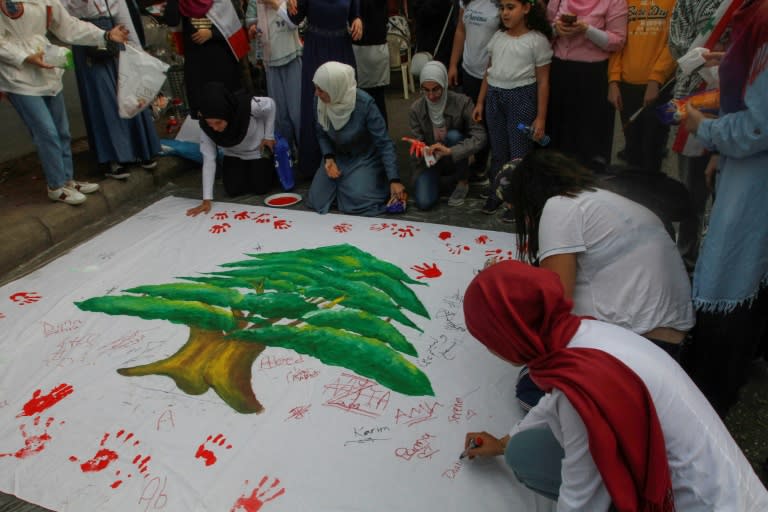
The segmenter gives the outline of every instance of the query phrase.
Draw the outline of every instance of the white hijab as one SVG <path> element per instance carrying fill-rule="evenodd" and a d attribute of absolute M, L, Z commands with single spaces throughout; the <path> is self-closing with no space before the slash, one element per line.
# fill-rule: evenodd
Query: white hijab
<path fill-rule="evenodd" d="M 346 64 L 331 61 L 325 63 L 318 68 L 313 77 L 313 83 L 330 96 L 330 103 L 326 103 L 318 98 L 317 105 L 318 121 L 326 132 L 331 124 L 336 131 L 342 129 L 349 120 L 356 104 L 356 82 L 354 68 Z"/>
<path fill-rule="evenodd" d="M 428 81 L 435 82 L 441 86 L 443 90 L 441 97 L 437 102 L 433 102 L 426 98 L 425 99 L 429 116 L 434 128 L 440 128 L 445 125 L 444 112 L 448 98 L 447 89 L 447 71 L 444 65 L 439 61 L 432 60 L 425 64 L 421 71 L 419 79 L 421 84 Z"/>

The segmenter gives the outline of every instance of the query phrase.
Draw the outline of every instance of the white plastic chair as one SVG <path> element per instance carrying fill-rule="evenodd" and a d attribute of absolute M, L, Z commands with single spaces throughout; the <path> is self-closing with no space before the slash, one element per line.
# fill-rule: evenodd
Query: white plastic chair
<path fill-rule="evenodd" d="M 390 62 L 390 70 L 400 69 L 402 77 L 403 89 L 405 99 L 409 99 L 409 91 L 414 92 L 415 90 L 413 78 L 410 72 L 411 60 L 411 40 L 407 19 L 401 16 L 393 16 L 388 19 L 388 26 L 387 41 L 389 50 Z"/>

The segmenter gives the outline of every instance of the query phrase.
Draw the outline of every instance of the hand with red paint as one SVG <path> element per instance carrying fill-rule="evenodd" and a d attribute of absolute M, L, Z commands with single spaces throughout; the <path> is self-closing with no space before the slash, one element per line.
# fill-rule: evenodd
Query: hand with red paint
<path fill-rule="evenodd" d="M 235 503 L 230 512 L 258 512 L 264 504 L 277 498 L 285 493 L 285 488 L 276 489 L 280 484 L 280 479 L 274 478 L 272 483 L 269 487 L 265 488 L 264 487 L 269 477 L 264 476 L 259 483 L 257 487 L 252 490 L 250 496 L 242 495 Z"/>
<path fill-rule="evenodd" d="M 402 137 L 401 141 L 409 142 L 410 144 L 409 154 L 413 157 L 420 158 L 422 157 L 425 149 L 427 147 L 425 143 L 416 139 L 409 137 Z"/>
<path fill-rule="evenodd" d="M 470 432 L 465 435 L 464 453 L 470 460 L 477 456 L 483 457 L 490 456 L 496 456 L 503 455 L 510 437 L 511 436 L 507 435 L 499 439 L 486 432 Z"/>
<path fill-rule="evenodd" d="M 423 275 L 417 276 L 417 279 L 430 278 L 436 278 L 441 276 L 442 274 L 441 270 L 437 266 L 435 262 L 430 266 L 427 262 L 422 265 L 416 265 L 410 268 L 422 274 Z"/>

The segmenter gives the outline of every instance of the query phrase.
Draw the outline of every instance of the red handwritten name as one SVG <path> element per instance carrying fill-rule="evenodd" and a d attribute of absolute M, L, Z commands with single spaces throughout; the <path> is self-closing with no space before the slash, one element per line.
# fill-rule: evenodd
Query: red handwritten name
<path fill-rule="evenodd" d="M 406 448 L 402 447 L 395 450 L 395 455 L 408 461 L 415 457 L 422 459 L 430 459 L 435 454 L 440 452 L 431 446 L 430 439 L 434 439 L 438 436 L 426 433 L 416 440 L 410 448 Z"/>
<path fill-rule="evenodd" d="M 463 401 L 460 397 L 456 397 L 454 401 L 451 411 L 451 415 L 448 420 L 448 421 L 453 423 L 457 423 L 461 420 L 463 411 Z"/>
<path fill-rule="evenodd" d="M 259 368 L 261 370 L 268 370 L 283 366 L 289 366 L 299 364 L 304 362 L 303 356 L 293 357 L 295 356 L 278 357 L 267 355 L 268 356 L 263 356 L 258 360 L 260 361 Z"/>
<path fill-rule="evenodd" d="M 395 419 L 397 424 L 403 423 L 410 426 L 435 418 L 435 411 L 437 407 L 443 407 L 443 405 L 434 400 L 431 404 L 428 401 L 424 401 L 416 407 L 413 407 L 408 410 L 404 411 L 398 408 L 395 414 Z"/>

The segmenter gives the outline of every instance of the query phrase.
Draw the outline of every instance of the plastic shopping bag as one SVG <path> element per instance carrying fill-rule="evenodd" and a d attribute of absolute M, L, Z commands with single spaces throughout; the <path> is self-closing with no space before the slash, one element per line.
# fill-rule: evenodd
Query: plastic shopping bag
<path fill-rule="evenodd" d="M 151 105 L 166 80 L 166 72 L 169 65 L 130 44 L 126 44 L 126 50 L 120 53 L 118 67 L 118 77 L 117 98 L 120 117 L 126 119 L 132 118 Z"/>

